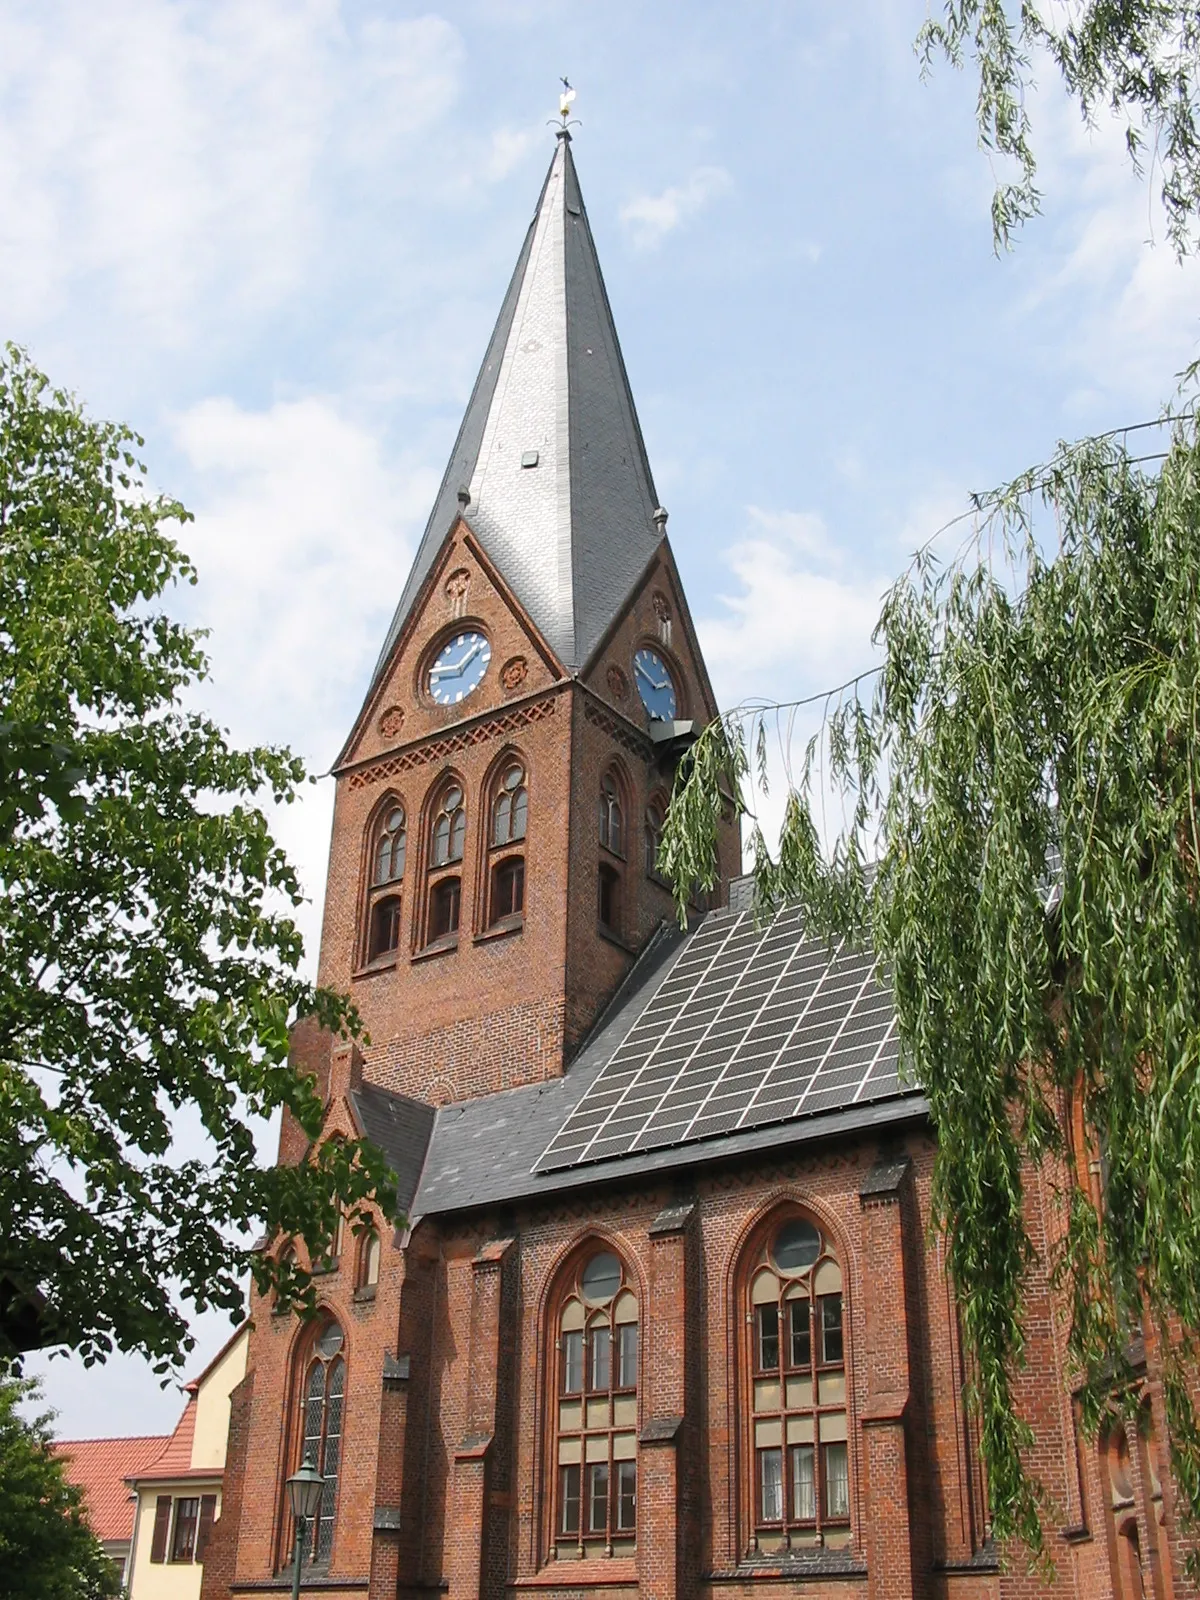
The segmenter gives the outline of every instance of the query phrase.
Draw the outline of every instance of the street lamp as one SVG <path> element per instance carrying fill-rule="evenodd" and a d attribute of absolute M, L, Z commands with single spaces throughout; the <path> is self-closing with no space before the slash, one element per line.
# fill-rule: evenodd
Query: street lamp
<path fill-rule="evenodd" d="M 286 1482 L 295 1528 L 294 1561 L 292 1598 L 298 1600 L 305 1535 L 308 1523 L 318 1516 L 324 1485 L 324 1479 L 314 1464 L 305 1461 Z"/>

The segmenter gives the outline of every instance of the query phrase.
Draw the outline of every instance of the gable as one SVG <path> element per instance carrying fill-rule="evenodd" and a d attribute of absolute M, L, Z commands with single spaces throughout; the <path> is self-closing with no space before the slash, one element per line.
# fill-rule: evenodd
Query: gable
<path fill-rule="evenodd" d="M 334 768 L 335 772 L 550 688 L 564 676 L 562 666 L 486 556 L 467 521 L 460 517 L 447 535 L 409 617 L 363 707 Z M 486 636 L 491 652 L 486 673 L 476 689 L 460 703 L 441 706 L 428 693 L 429 662 L 457 631 L 480 631 Z"/>

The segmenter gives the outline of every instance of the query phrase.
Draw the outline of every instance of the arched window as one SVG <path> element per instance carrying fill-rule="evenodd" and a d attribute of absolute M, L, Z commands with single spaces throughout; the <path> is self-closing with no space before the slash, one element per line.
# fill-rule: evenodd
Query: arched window
<path fill-rule="evenodd" d="M 520 926 L 524 911 L 525 861 L 522 851 L 527 832 L 528 814 L 528 788 L 525 768 L 520 758 L 512 757 L 503 762 L 493 785 L 490 809 L 487 920 L 489 928 Z"/>
<path fill-rule="evenodd" d="M 447 788 L 434 815 L 431 842 L 431 865 L 436 868 L 461 860 L 463 856 L 466 827 L 466 815 L 463 788 L 456 782 Z"/>
<path fill-rule="evenodd" d="M 378 1285 L 380 1261 L 380 1237 L 375 1229 L 371 1228 L 363 1235 L 359 1249 L 359 1258 L 358 1289 L 363 1290 L 372 1290 Z"/>
<path fill-rule="evenodd" d="M 514 760 L 501 773 L 493 801 L 493 818 L 492 845 L 498 847 L 524 840 L 526 836 L 528 797 L 524 767 Z"/>
<path fill-rule="evenodd" d="M 618 857 L 624 857 L 624 823 L 621 790 L 615 775 L 610 771 L 602 778 L 599 801 L 599 843 Z"/>
<path fill-rule="evenodd" d="M 644 861 L 646 875 L 656 878 L 661 878 L 658 862 L 658 856 L 666 815 L 666 800 L 660 793 L 652 796 L 646 808 L 644 824 Z"/>
<path fill-rule="evenodd" d="M 560 1555 L 578 1558 L 632 1554 L 636 1536 L 639 1329 L 638 1302 L 628 1273 L 618 1255 L 602 1247 L 583 1258 L 569 1277 L 555 1305 L 557 1425 L 554 1438 L 554 1549 Z"/>
<path fill-rule="evenodd" d="M 466 813 L 464 789 L 460 779 L 456 777 L 447 781 L 432 811 L 429 822 L 428 893 L 426 917 L 426 944 L 456 943 L 461 919 L 462 878 L 456 869 L 463 859 L 466 833 Z"/>
<path fill-rule="evenodd" d="M 344 1424 L 345 1366 L 342 1351 L 344 1340 L 340 1325 L 331 1321 L 320 1330 L 311 1347 L 309 1358 L 303 1370 L 300 1397 L 300 1445 L 297 1464 L 306 1461 L 316 1466 L 324 1479 L 320 1511 L 309 1530 L 308 1558 L 316 1564 L 328 1565 L 334 1542 L 341 1446 Z M 289 1559 L 295 1538 L 292 1532 L 284 1555 Z"/>
<path fill-rule="evenodd" d="M 746 1356 L 749 1371 L 750 1549 L 767 1552 L 811 1546 L 844 1547 L 850 1538 L 850 1495 L 846 1372 L 841 1269 L 830 1241 L 812 1219 L 795 1212 L 774 1223 L 753 1252 L 747 1276 Z"/>
<path fill-rule="evenodd" d="M 403 879 L 406 853 L 406 837 L 405 814 L 402 806 L 397 802 L 386 810 L 379 828 L 375 847 L 373 884 L 378 886 Z"/>
<path fill-rule="evenodd" d="M 400 947 L 402 931 L 402 896 L 400 890 L 405 871 L 407 835 L 405 809 L 399 798 L 391 797 L 382 807 L 374 823 L 370 841 L 365 953 L 368 963 L 391 955 Z"/>

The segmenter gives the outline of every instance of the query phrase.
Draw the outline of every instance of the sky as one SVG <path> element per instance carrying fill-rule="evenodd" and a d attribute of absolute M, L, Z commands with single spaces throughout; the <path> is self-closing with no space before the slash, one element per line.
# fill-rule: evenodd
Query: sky
<path fill-rule="evenodd" d="M 576 85 L 574 152 L 662 504 L 721 703 L 815 693 L 868 665 L 879 599 L 916 547 L 983 490 L 1049 455 L 1057 441 L 1154 417 L 1198 347 L 1198 267 L 1176 262 L 1149 190 L 1128 172 L 1118 126 L 1085 128 L 1045 67 L 1030 101 L 1045 211 L 997 258 L 988 217 L 994 173 L 975 142 L 972 80 L 942 64 L 923 82 L 911 42 L 926 12 L 919 0 L 850 0 L 839 6 L 705 0 L 462 0 L 435 8 L 374 0 L 0 0 L 0 337 L 15 341 L 98 416 L 129 421 L 143 434 L 151 480 L 195 513 L 183 537 L 201 581 L 169 598 L 175 613 L 209 630 L 211 675 L 198 697 L 239 742 L 287 742 L 323 775 L 357 713 L 551 157 L 559 76 Z M 181 1404 L 135 1357 L 87 1371 L 72 1359 L 34 1361 L 65 1438 L 170 1429 Z M 333 793 L 326 778 L 276 820 L 311 898 L 301 918 L 314 961 Z M 230 1331 L 215 1315 L 199 1318 L 185 1375 L 198 1371 Z"/>

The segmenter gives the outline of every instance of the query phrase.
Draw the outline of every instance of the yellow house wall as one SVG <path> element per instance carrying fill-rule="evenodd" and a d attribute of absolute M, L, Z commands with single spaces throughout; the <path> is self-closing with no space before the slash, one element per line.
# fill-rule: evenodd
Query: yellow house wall
<path fill-rule="evenodd" d="M 201 1563 L 151 1562 L 156 1504 L 159 1494 L 176 1498 L 217 1493 L 217 1513 L 220 1514 L 220 1480 L 215 1478 L 210 1481 L 190 1479 L 174 1483 L 156 1484 L 140 1491 L 136 1519 L 134 1565 L 129 1587 L 131 1600 L 199 1600 L 203 1567 Z"/>
<path fill-rule="evenodd" d="M 248 1330 L 244 1330 L 219 1362 L 206 1376 L 197 1391 L 197 1407 L 191 1459 L 192 1470 L 223 1470 L 225 1463 L 231 1391 L 245 1377 L 248 1348 Z"/>

